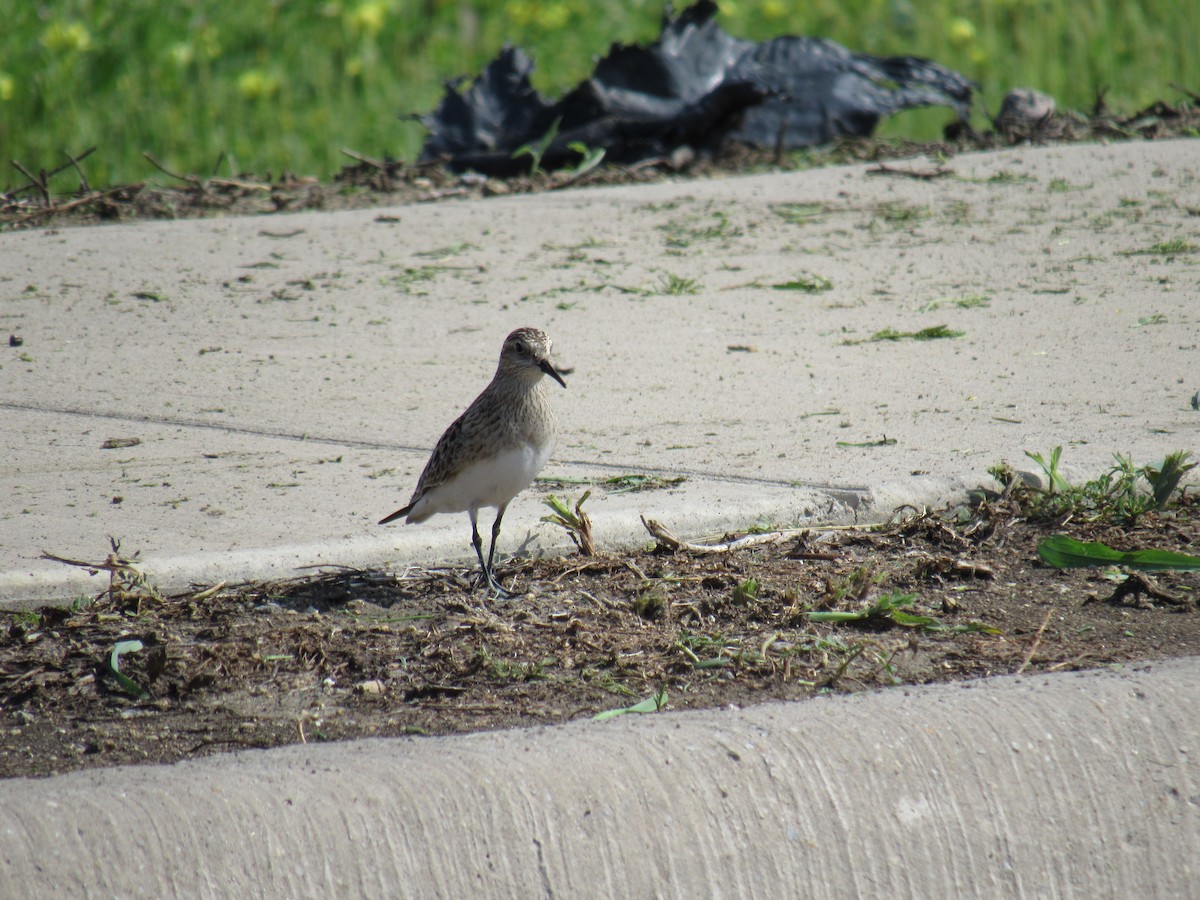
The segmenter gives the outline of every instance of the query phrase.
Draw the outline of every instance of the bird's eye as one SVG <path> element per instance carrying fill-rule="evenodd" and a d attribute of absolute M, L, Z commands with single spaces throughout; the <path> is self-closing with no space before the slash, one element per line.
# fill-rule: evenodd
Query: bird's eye
<path fill-rule="evenodd" d="M 519 340 L 514 343 L 514 349 L 519 353 L 525 353 L 526 349 L 525 344 Z"/>

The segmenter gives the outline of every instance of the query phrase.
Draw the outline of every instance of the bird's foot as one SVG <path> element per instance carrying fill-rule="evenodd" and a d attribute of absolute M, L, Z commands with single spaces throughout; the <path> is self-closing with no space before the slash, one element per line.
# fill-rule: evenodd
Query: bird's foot
<path fill-rule="evenodd" d="M 486 593 L 490 596 L 494 596 L 499 599 L 511 599 L 521 596 L 519 593 L 509 590 L 502 585 L 491 570 L 485 568 L 481 573 L 478 580 L 477 585 L 486 589 Z"/>

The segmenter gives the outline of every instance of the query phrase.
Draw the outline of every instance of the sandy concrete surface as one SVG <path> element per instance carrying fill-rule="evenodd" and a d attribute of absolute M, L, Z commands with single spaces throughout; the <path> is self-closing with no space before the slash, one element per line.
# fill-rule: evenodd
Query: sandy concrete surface
<path fill-rule="evenodd" d="M 672 713 L 460 737 L 377 740 L 246 752 L 171 766 L 86 771 L 39 781 L 21 779 L 0 783 L 0 896 L 527 897 L 1188 897 L 1200 886 L 1200 662 L 1195 659 L 1114 672 L 1045 675 L 879 692 L 733 710 Z"/>
<path fill-rule="evenodd" d="M 564 433 L 547 475 L 589 480 L 635 471 L 687 476 L 674 490 L 596 496 L 588 503 L 601 547 L 642 542 L 641 513 L 687 536 L 762 522 L 779 525 L 884 516 L 902 502 L 935 502 L 985 479 L 988 465 L 1063 444 L 1068 472 L 1097 475 L 1119 450 L 1148 463 L 1175 449 L 1194 448 L 1200 420 L 1188 400 L 1200 386 L 1197 255 L 1149 252 L 1157 243 L 1200 239 L 1200 145 L 1193 141 L 1015 150 L 954 158 L 954 177 L 926 180 L 872 174 L 868 166 L 357 211 L 33 231 L 0 235 L 0 303 L 4 329 L 25 341 L 0 353 L 3 458 L 0 462 L 0 601 L 21 602 L 100 590 L 99 578 L 38 558 L 42 550 L 75 559 L 103 560 L 113 534 L 162 587 L 289 575 L 316 564 L 391 565 L 471 557 L 465 517 L 439 517 L 420 526 L 374 525 L 406 500 L 437 436 L 490 378 L 503 336 L 515 325 L 536 324 L 552 334 L 559 363 L 575 371 L 555 398 Z M 544 511 L 536 489 L 520 497 L 505 517 L 504 554 L 566 545 L 563 534 L 537 520 Z M 939 324 L 966 332 L 955 340 L 848 343 L 887 328 L 910 332 Z M 807 275 L 829 279 L 831 289 L 815 294 L 774 288 Z M 110 438 L 140 443 L 103 450 Z"/>

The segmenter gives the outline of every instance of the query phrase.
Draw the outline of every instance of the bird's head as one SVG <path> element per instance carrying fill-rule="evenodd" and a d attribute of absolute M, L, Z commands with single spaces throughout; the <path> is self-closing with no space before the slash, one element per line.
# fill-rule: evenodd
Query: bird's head
<path fill-rule="evenodd" d="M 512 367 L 517 371 L 527 371 L 535 369 L 552 378 L 565 388 L 566 384 L 562 376 L 551 361 L 551 339 L 541 330 L 529 327 L 522 327 L 511 332 L 505 340 L 500 357 L 500 365 L 502 369 Z"/>

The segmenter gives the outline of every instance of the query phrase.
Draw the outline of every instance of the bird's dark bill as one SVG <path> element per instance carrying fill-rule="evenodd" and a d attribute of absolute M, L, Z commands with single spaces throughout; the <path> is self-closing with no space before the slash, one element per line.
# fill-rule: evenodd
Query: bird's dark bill
<path fill-rule="evenodd" d="M 543 360 L 539 365 L 539 367 L 543 372 L 551 377 L 558 382 L 561 386 L 566 387 L 565 381 L 561 375 L 548 360 Z"/>

